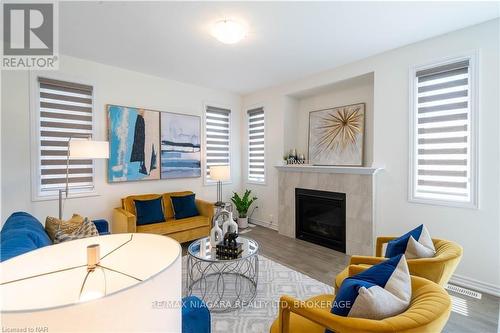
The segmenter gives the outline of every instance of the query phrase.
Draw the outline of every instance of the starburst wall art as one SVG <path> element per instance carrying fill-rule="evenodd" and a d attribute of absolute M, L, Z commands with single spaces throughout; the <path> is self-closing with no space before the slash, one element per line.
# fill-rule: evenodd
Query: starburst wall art
<path fill-rule="evenodd" d="M 364 120 L 365 116 L 365 103 L 356 104 L 309 112 L 309 160 L 311 164 L 318 165 L 362 166 L 363 154 Z"/>

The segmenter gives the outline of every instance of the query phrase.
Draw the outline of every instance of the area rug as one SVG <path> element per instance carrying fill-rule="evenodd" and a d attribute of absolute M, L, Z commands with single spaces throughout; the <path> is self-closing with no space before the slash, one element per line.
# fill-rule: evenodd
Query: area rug
<path fill-rule="evenodd" d="M 222 313 L 212 313 L 212 332 L 217 333 L 229 333 L 233 332 L 256 333 L 262 333 L 269 332 L 269 328 L 274 320 L 277 316 L 279 299 L 281 295 L 289 295 L 304 300 L 315 295 L 329 293 L 333 293 L 332 287 L 309 277 L 263 256 L 259 256 L 259 276 L 257 290 L 257 294 L 253 302 L 247 307 L 230 312 Z M 183 279 L 186 279 L 186 256 L 183 259 Z"/>

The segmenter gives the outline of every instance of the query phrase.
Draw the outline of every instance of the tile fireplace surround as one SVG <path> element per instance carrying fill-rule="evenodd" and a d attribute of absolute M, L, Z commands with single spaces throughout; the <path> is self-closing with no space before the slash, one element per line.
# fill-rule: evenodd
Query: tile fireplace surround
<path fill-rule="evenodd" d="M 324 166 L 301 165 L 299 166 L 276 166 L 279 176 L 279 183 L 278 200 L 279 204 L 278 219 L 278 230 L 280 234 L 295 238 L 295 188 L 300 188 L 345 193 L 346 197 L 346 253 L 350 255 L 354 254 L 363 255 L 374 255 L 374 225 L 375 174 L 382 169 L 370 167 L 346 167 Z"/>

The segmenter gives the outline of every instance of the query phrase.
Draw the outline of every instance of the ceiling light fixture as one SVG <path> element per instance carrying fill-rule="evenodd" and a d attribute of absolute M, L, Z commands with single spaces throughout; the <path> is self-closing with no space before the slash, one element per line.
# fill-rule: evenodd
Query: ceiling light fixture
<path fill-rule="evenodd" d="M 212 30 L 212 36 L 221 42 L 225 44 L 234 44 L 238 42 L 244 38 L 247 32 L 246 27 L 242 24 L 233 20 L 229 20 L 225 19 L 215 23 Z"/>

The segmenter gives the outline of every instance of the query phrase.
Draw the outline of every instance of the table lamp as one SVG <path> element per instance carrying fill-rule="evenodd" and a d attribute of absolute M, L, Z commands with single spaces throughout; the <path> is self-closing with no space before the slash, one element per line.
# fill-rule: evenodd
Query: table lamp
<path fill-rule="evenodd" d="M 94 141 L 89 137 L 83 140 L 75 140 L 75 138 L 70 137 L 68 141 L 68 147 L 66 159 L 66 180 L 65 189 L 59 189 L 59 219 L 62 220 L 63 211 L 62 198 L 63 200 L 62 193 L 64 192 L 67 199 L 69 191 L 69 159 L 102 159 L 109 158 L 109 146 L 107 141 Z"/>
<path fill-rule="evenodd" d="M 210 166 L 209 170 L 211 179 L 217 181 L 217 201 L 214 206 L 221 207 L 225 205 L 222 201 L 222 182 L 230 180 L 230 169 L 229 165 L 217 165 L 213 166 Z"/>
<path fill-rule="evenodd" d="M 44 247 L 13 258 L 0 263 L 1 274 L 0 293 L 2 297 L 1 308 L 2 328 L 14 332 L 16 328 L 44 328 L 49 332 L 147 332 L 181 332 L 181 290 L 182 286 L 181 259 L 181 248 L 179 243 L 168 237 L 143 233 L 141 234 L 118 234 L 81 239 Z"/>

